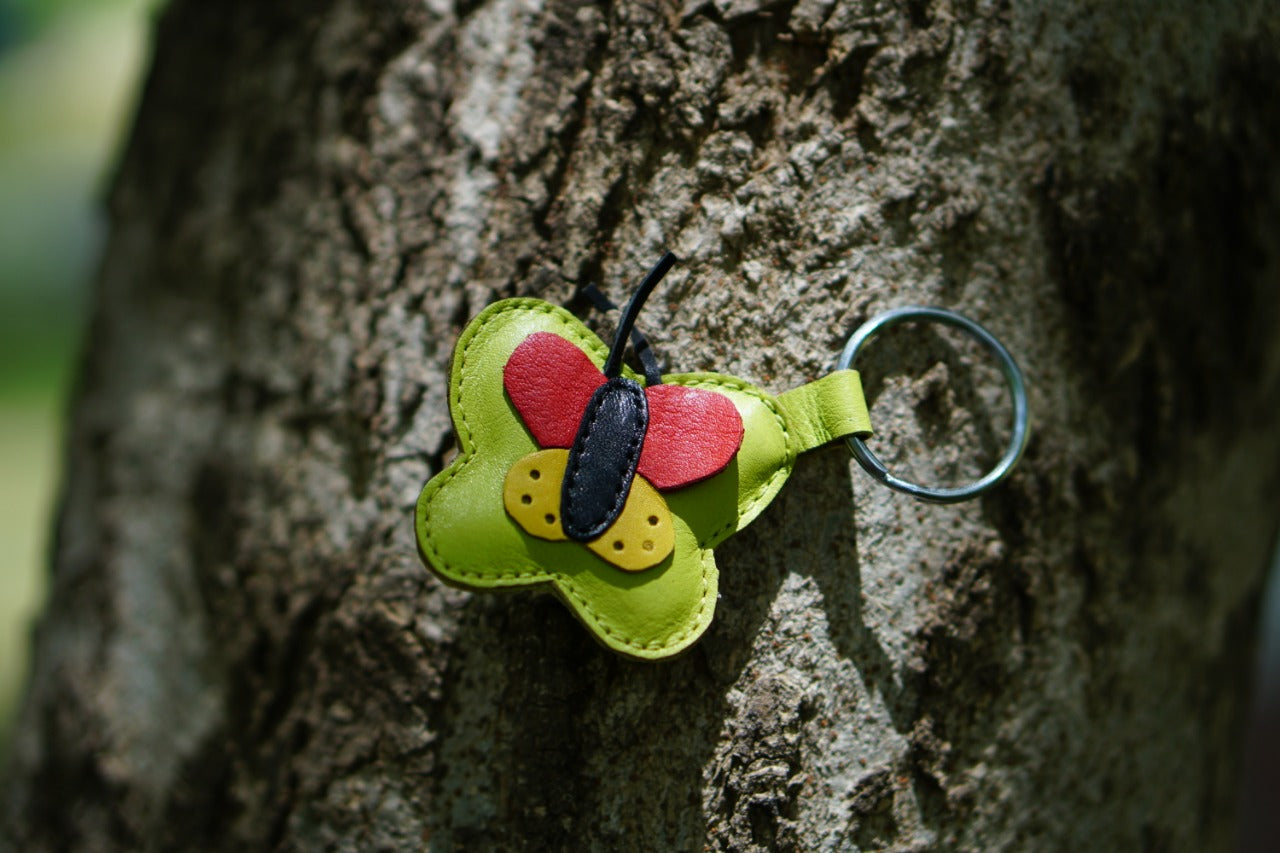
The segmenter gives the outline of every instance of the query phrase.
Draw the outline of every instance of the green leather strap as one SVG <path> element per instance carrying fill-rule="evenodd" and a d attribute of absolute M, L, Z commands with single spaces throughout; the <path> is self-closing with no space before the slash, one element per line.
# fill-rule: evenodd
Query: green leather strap
<path fill-rule="evenodd" d="M 865 438 L 873 433 L 858 371 L 849 369 L 837 371 L 777 396 L 776 400 L 799 452 L 807 451 L 849 435 Z"/>

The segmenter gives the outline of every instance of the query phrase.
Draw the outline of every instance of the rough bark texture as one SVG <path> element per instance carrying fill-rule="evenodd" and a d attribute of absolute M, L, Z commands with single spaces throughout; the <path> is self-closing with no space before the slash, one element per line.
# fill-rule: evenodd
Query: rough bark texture
<path fill-rule="evenodd" d="M 176 0 L 160 21 L 155 66 L 110 204 L 114 222 L 72 426 L 49 609 L 38 629 L 35 672 L 4 785 L 5 832 L 20 849 L 1005 849 L 1221 850 L 1228 847 L 1258 592 L 1280 514 L 1280 158 L 1280 26 L 1267 2 L 860 2 L 487 0 L 483 2 Z M 986 498 L 958 507 L 927 506 L 875 487 L 838 447 L 806 456 L 784 494 L 752 527 L 720 548 L 721 600 L 709 635 L 684 658 L 656 665 L 624 661 L 597 647 L 557 602 L 530 594 L 470 595 L 442 587 L 418 564 L 410 519 L 416 494 L 450 452 L 445 373 L 459 327 L 494 298 L 529 293 L 565 305 L 588 279 L 620 299 L 666 245 L 685 259 L 640 319 L 671 369 L 727 371 L 779 392 L 824 373 L 854 324 L 907 302 L 946 304 L 988 323 L 1018 355 L 1030 379 L 1035 435 L 1016 477 Z M 886 461 L 928 480 L 962 480 L 999 454 L 1009 413 L 997 375 L 962 338 L 926 329 L 889 334 L 862 359 Z"/>

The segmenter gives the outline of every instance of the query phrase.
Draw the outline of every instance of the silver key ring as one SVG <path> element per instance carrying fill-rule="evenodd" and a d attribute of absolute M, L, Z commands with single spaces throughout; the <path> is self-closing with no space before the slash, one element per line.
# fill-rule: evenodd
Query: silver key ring
<path fill-rule="evenodd" d="M 849 369 L 863 344 L 878 332 L 899 324 L 915 321 L 931 321 L 961 329 L 976 339 L 995 355 L 1009 387 L 1014 406 L 1012 435 L 1005 454 L 993 469 L 972 484 L 953 488 L 930 488 L 903 480 L 891 474 L 860 437 L 850 436 L 846 438 L 852 454 L 872 477 L 889 487 L 927 501 L 939 503 L 954 503 L 978 496 L 998 483 L 1009 473 L 1022 455 L 1028 436 L 1028 408 L 1023 375 L 1007 349 L 986 329 L 971 319 L 945 309 L 921 306 L 907 306 L 890 310 L 873 318 L 855 331 L 848 340 L 837 363 L 837 369 Z"/>

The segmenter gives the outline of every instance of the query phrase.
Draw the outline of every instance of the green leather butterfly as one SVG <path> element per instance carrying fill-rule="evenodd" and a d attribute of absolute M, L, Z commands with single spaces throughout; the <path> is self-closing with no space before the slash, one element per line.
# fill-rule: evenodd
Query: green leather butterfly
<path fill-rule="evenodd" d="M 680 653 L 699 638 L 712 621 L 719 583 L 713 547 L 751 522 L 783 487 L 798 454 L 840 437 L 870 435 L 870 424 L 857 372 L 845 369 L 775 397 L 737 378 L 707 372 L 641 377 L 621 364 L 621 352 L 642 303 L 675 257 L 668 256 L 655 268 L 628 305 L 611 349 L 565 309 L 534 299 L 508 299 L 488 307 L 467 326 L 457 344 L 450 378 L 450 406 L 459 446 L 458 457 L 423 488 L 416 510 L 416 535 L 423 562 L 446 582 L 472 590 L 537 585 L 554 591 L 602 644 L 634 658 L 657 659 Z M 565 421 L 577 424 L 572 443 L 567 440 Z"/>

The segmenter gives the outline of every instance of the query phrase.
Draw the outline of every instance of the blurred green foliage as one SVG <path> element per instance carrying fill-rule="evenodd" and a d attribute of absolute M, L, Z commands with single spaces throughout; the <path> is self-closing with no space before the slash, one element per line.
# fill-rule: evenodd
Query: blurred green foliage
<path fill-rule="evenodd" d="M 8 6 L 0 20 L 10 29 L 0 56 L 0 398 L 63 386 L 76 337 L 85 288 L 103 231 L 97 204 L 104 176 L 131 107 L 143 49 L 145 15 L 155 3 L 144 0 L 0 0 Z"/>
<path fill-rule="evenodd" d="M 78 345 L 86 293 L 105 230 L 100 203 L 106 178 L 130 117 L 146 50 L 148 14 L 159 4 L 153 0 L 0 0 L 0 469 L 5 489 L 0 494 L 0 730 L 12 719 L 14 697 L 24 677 L 33 615 L 42 597 L 65 398 Z"/>
<path fill-rule="evenodd" d="M 127 11 L 140 5 L 136 0 L 6 0 L 0 3 L 0 8 L 9 7 L 17 20 L 26 23 L 33 32 L 66 14 L 113 7 L 123 8 Z M 157 5 L 151 3 L 142 5 Z"/>

